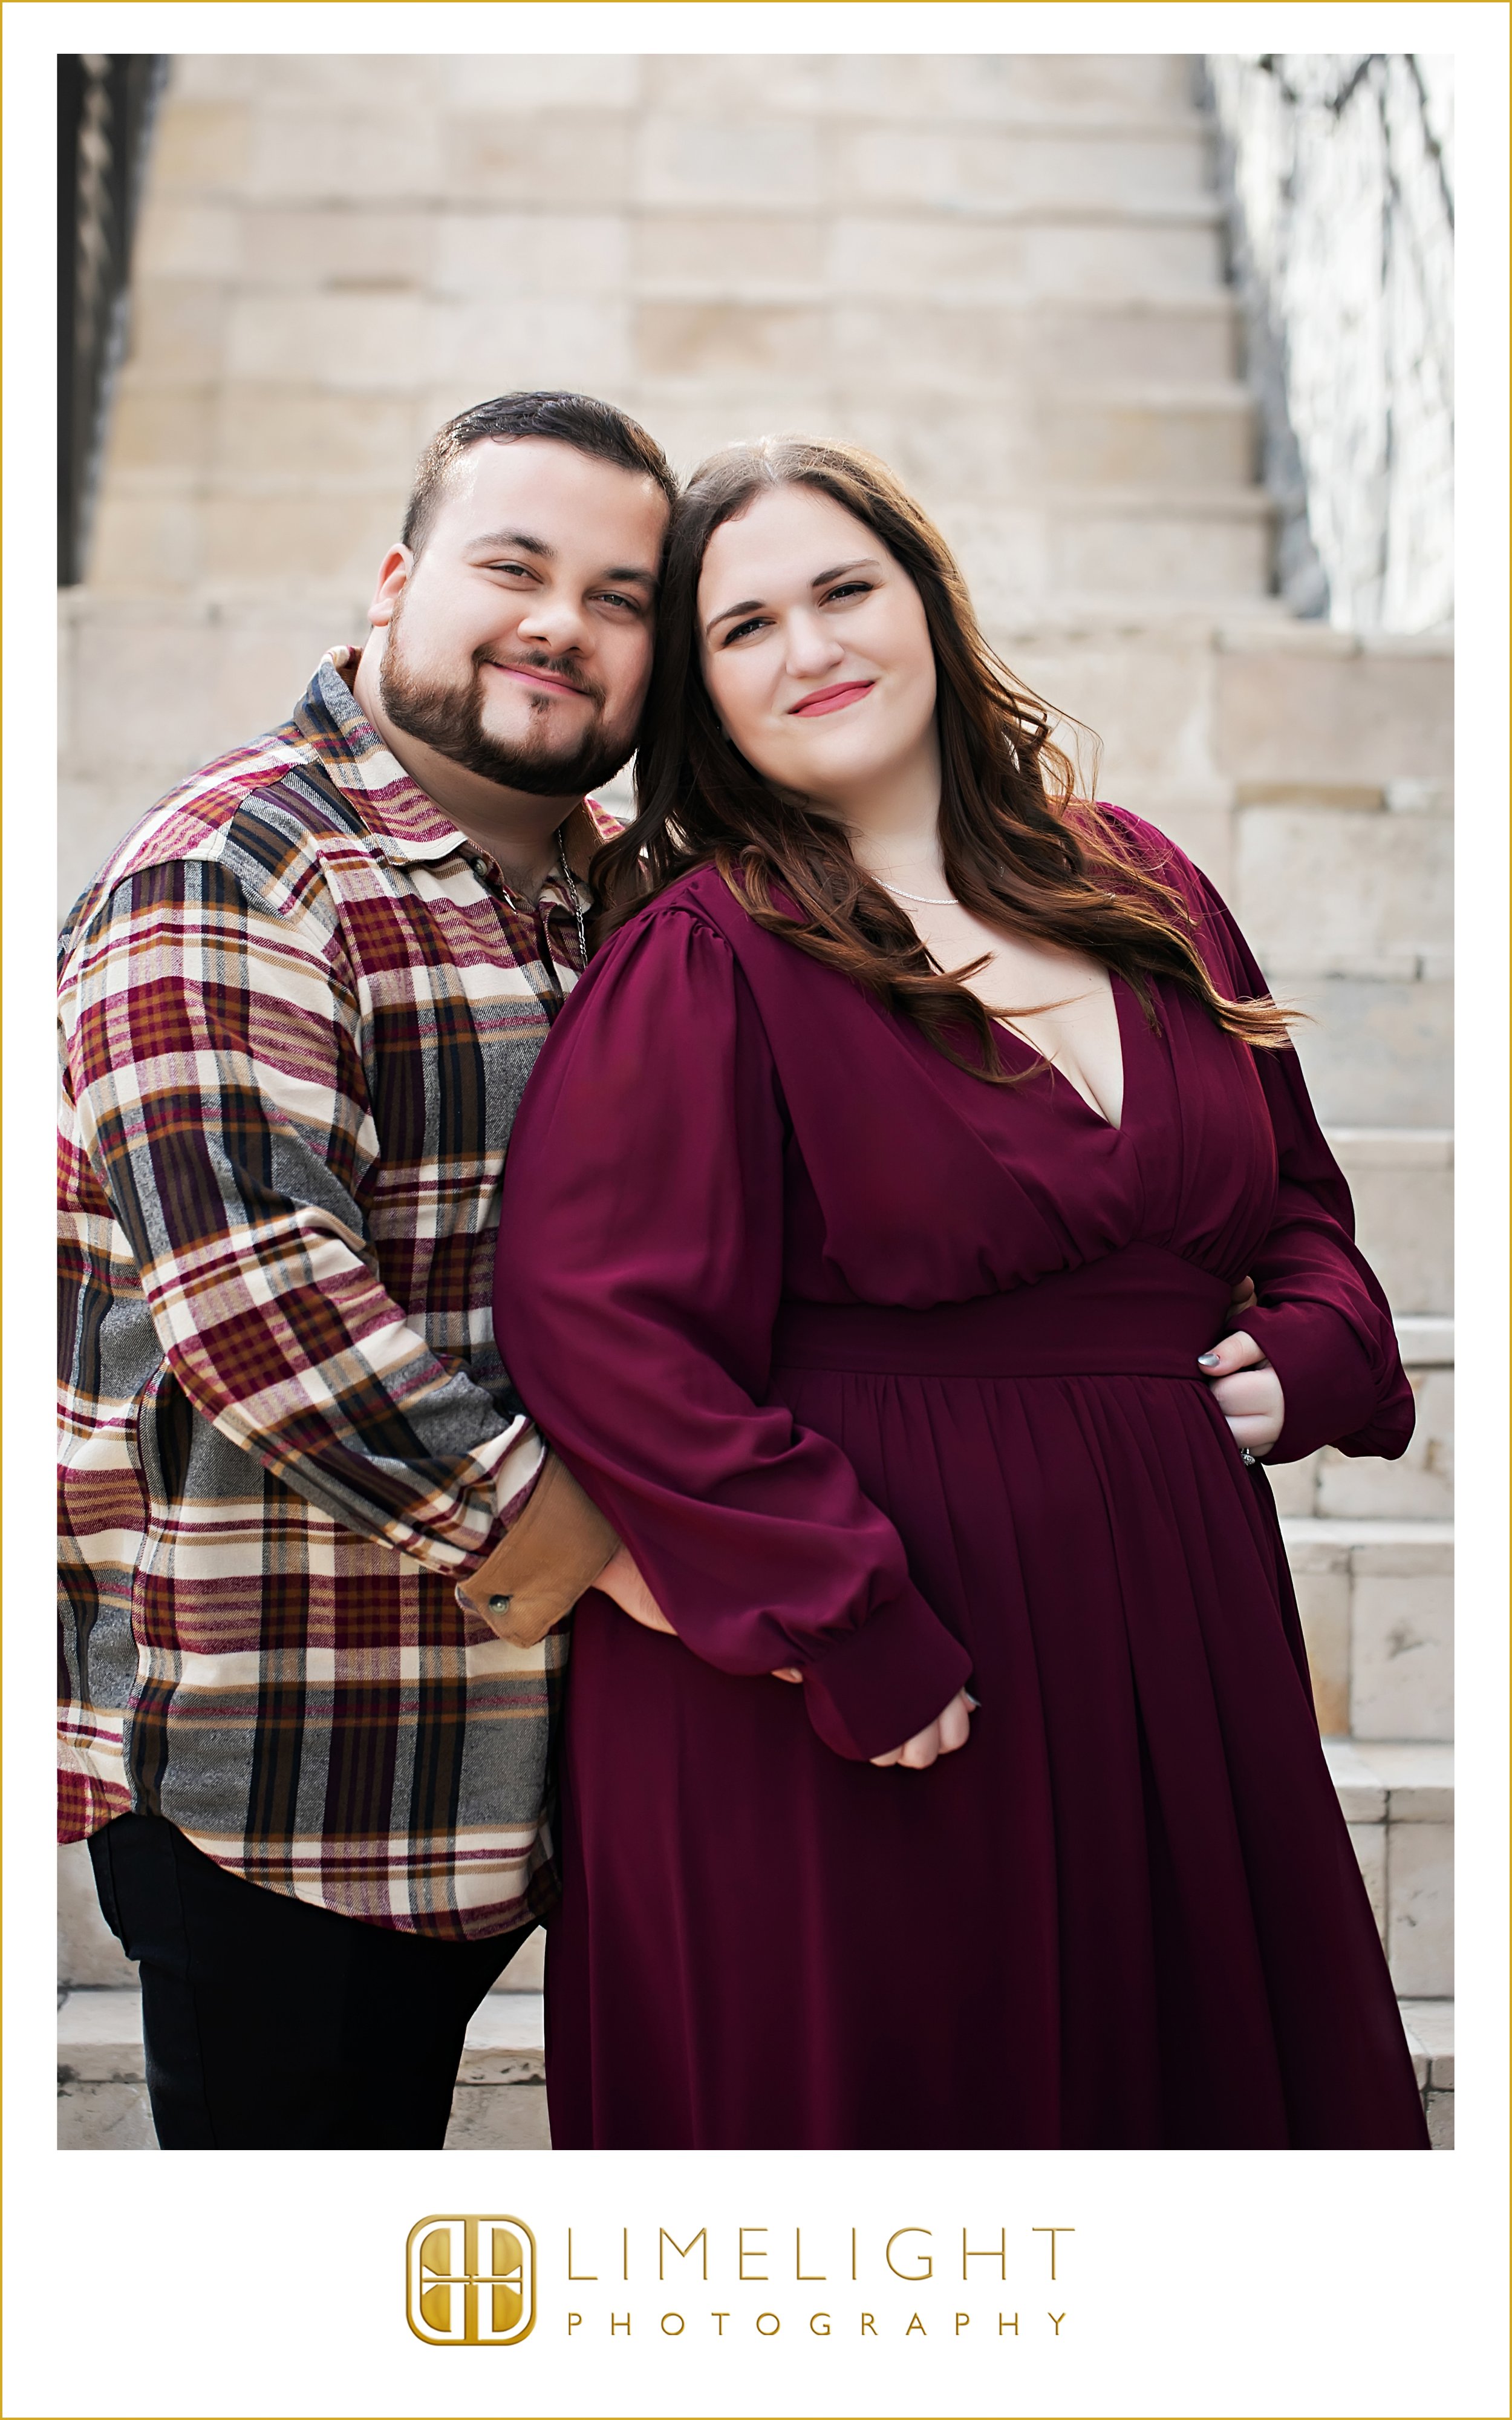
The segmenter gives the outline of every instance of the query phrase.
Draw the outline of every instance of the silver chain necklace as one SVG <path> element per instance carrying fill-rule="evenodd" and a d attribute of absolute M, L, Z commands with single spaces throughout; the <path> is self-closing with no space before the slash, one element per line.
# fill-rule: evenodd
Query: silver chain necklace
<path fill-rule="evenodd" d="M 579 948 L 579 970 L 586 973 L 588 952 L 585 919 L 576 879 L 568 864 L 562 828 L 559 827 L 556 834 L 561 870 L 574 911 Z"/>
<path fill-rule="evenodd" d="M 945 905 L 959 905 L 953 896 L 942 899 L 928 897 L 922 894 L 913 894 L 899 887 L 884 881 L 879 877 L 873 876 L 880 886 L 893 894 L 905 898 L 914 904 Z"/>

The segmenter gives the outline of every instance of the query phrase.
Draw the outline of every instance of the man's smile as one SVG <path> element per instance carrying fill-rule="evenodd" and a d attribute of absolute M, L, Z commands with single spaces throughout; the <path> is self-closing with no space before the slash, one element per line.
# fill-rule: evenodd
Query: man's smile
<path fill-rule="evenodd" d="M 510 678 L 551 692 L 587 699 L 589 694 L 582 686 L 563 675 L 528 664 L 502 663 L 488 658 L 486 665 Z"/>

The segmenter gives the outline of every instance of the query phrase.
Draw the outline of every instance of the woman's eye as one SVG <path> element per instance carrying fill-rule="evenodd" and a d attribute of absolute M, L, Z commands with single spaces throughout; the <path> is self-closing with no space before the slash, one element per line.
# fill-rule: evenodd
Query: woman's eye
<path fill-rule="evenodd" d="M 874 584 L 866 581 L 841 583 L 825 594 L 825 602 L 828 602 L 872 593 Z"/>
<path fill-rule="evenodd" d="M 721 644 L 728 646 L 737 639 L 767 626 L 762 617 L 752 617 L 738 624 L 727 632 Z"/>

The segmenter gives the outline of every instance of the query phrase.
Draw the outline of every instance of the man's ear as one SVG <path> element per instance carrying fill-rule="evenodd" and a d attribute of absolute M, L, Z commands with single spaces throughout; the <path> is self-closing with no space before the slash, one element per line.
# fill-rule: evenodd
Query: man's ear
<path fill-rule="evenodd" d="M 411 551 L 402 544 L 395 544 L 387 551 L 380 568 L 378 584 L 368 609 L 368 622 L 375 628 L 385 627 L 391 622 L 399 599 L 411 573 L 415 558 Z"/>

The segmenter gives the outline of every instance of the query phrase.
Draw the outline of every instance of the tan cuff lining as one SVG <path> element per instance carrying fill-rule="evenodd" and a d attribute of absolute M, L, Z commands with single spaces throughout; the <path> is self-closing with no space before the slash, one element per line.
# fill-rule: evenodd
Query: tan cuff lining
<path fill-rule="evenodd" d="M 486 1561 L 456 1588 L 456 1601 L 463 1610 L 486 1622 L 499 1637 L 517 1646 L 533 1646 L 566 1614 L 609 1561 L 619 1544 L 616 1534 L 556 1455 L 550 1453 L 525 1509 Z"/>

